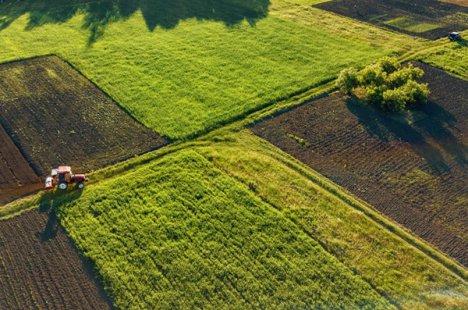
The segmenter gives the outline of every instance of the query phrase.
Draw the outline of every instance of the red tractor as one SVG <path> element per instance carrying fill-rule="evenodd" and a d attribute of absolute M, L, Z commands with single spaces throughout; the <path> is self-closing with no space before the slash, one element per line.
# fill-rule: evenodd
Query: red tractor
<path fill-rule="evenodd" d="M 53 189 L 56 185 L 59 190 L 66 190 L 70 184 L 75 184 L 78 189 L 84 189 L 84 183 L 87 179 L 84 174 L 73 174 L 70 166 L 59 166 L 59 167 L 51 170 L 51 175 L 46 178 L 45 184 L 45 188 L 48 190 Z"/>

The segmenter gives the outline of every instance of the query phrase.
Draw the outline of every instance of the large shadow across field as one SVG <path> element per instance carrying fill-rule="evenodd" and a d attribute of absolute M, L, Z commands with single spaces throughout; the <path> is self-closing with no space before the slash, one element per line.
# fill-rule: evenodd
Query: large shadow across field
<path fill-rule="evenodd" d="M 175 0 L 171 1 L 161 0 L 125 0 L 77 1 L 64 0 L 42 1 L 26 1 L 20 2 L 7 0 L 2 10 L 0 7 L 0 30 L 7 27 L 19 17 L 25 14 L 29 14 L 28 29 L 50 23 L 63 23 L 81 11 L 85 16 L 83 27 L 90 30 L 89 42 L 93 43 L 103 34 L 107 25 L 111 22 L 127 19 L 136 12 L 141 11 L 147 26 L 151 32 L 158 27 L 169 29 L 176 27 L 181 20 L 192 18 L 200 20 L 210 20 L 222 22 L 230 27 L 246 19 L 252 25 L 258 20 L 267 16 L 270 2 L 269 0 Z"/>
<path fill-rule="evenodd" d="M 425 110 L 430 113 L 418 113 L 418 111 L 413 111 L 406 116 L 395 116 L 391 117 L 362 104 L 353 99 L 347 99 L 346 105 L 350 112 L 355 115 L 360 124 L 367 130 L 370 135 L 380 140 L 388 143 L 393 140 L 397 140 L 411 146 L 412 151 L 425 160 L 431 173 L 436 174 L 450 172 L 450 166 L 444 156 L 444 151 L 461 166 L 466 166 L 466 161 L 465 148 L 455 136 L 452 132 L 455 117 L 441 106 L 433 102 L 429 102 Z"/>

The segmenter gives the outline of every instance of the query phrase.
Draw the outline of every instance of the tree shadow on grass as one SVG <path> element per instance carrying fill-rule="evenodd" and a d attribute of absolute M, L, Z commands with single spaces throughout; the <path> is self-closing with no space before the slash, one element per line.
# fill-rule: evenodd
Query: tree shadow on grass
<path fill-rule="evenodd" d="M 71 202 L 77 199 L 83 194 L 83 190 L 78 190 L 69 191 L 64 193 L 57 190 L 55 191 L 45 193 L 41 198 L 39 202 L 39 213 L 48 213 L 48 218 L 45 226 L 43 230 L 40 234 L 41 241 L 47 241 L 53 239 L 57 234 L 58 230 L 60 226 L 58 218 L 58 208 L 63 205 Z"/>
<path fill-rule="evenodd" d="M 165 29 L 171 29 L 177 26 L 181 20 L 193 18 L 199 20 L 209 20 L 221 22 L 228 26 L 233 26 L 245 20 L 252 25 L 268 15 L 270 0 L 174 0 L 170 1 L 164 0 L 109 0 L 91 1 L 65 0 L 45 1 L 34 0 L 36 1 L 7 1 L 7 6 L 0 10 L 0 30 L 6 28 L 19 17 L 25 14 L 29 14 L 29 21 L 26 29 L 30 30 L 48 23 L 61 23 L 65 22 L 80 12 L 84 14 L 83 28 L 90 30 L 89 44 L 93 43 L 103 35 L 108 24 L 115 21 L 124 20 L 128 18 L 138 11 L 140 11 L 146 23 L 148 30 L 152 31 L 158 27 Z"/>
<path fill-rule="evenodd" d="M 354 98 L 349 98 L 346 103 L 348 110 L 355 115 L 360 123 L 367 131 L 371 135 L 384 142 L 399 141 L 406 143 L 416 154 L 427 162 L 432 174 L 440 175 L 451 170 L 447 155 L 454 159 L 459 165 L 464 166 L 466 163 L 466 148 L 452 132 L 455 125 L 456 119 L 448 112 L 440 106 L 434 103 L 429 103 L 423 111 L 413 111 L 405 116 L 401 115 L 392 115 L 379 111 L 375 108 L 364 105 Z"/>

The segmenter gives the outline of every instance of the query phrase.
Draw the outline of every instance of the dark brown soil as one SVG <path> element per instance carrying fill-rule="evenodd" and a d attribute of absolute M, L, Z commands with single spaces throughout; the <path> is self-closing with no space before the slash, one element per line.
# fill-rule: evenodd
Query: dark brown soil
<path fill-rule="evenodd" d="M 13 199 L 33 192 L 42 187 L 42 182 L 29 165 L 1 125 L 0 126 L 0 204 L 2 204 Z"/>
<path fill-rule="evenodd" d="M 342 15 L 388 28 L 408 34 L 418 36 L 429 39 L 437 39 L 446 36 L 453 31 L 461 31 L 468 28 L 468 8 L 466 3 L 458 4 L 453 1 L 447 1 L 443 2 L 436 0 L 414 0 L 410 1 L 404 0 L 333 0 L 331 1 L 317 4 L 316 7 Z M 416 32 L 411 29 L 406 29 L 387 24 L 387 22 L 401 17 L 405 17 L 417 23 L 427 23 L 440 25 L 438 28 L 429 30 L 422 32 Z"/>
<path fill-rule="evenodd" d="M 424 81 L 429 83 L 432 93 L 430 97 L 431 102 L 420 111 L 415 111 L 404 116 L 390 116 L 337 93 L 311 102 L 277 117 L 258 124 L 253 127 L 254 132 L 313 168 L 374 206 L 379 210 L 467 266 L 468 262 L 467 222 L 468 216 L 467 159 L 467 134 L 468 82 L 449 75 L 442 71 L 423 64 L 417 64 L 426 70 Z"/>
<path fill-rule="evenodd" d="M 37 211 L 32 211 L 8 220 L 0 221 L 0 309 L 111 309 L 111 302 L 100 287 L 93 274 L 92 266 L 80 258 L 74 246 L 63 230 L 58 226 L 56 218 L 52 212 L 41 213 Z"/>
<path fill-rule="evenodd" d="M 49 56 L 0 65 L 0 122 L 38 175 L 43 176 L 49 173 L 51 168 L 64 164 L 72 166 L 75 172 L 88 172 L 160 147 L 166 143 L 165 139 L 136 121 L 120 108 L 103 92 L 69 65 L 57 57 Z"/>

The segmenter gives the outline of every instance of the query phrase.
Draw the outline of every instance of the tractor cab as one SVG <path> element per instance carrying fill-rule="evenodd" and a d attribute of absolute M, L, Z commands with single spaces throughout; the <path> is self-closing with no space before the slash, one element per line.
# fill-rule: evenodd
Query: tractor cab
<path fill-rule="evenodd" d="M 77 188 L 82 189 L 84 188 L 84 182 L 87 180 L 85 175 L 81 174 L 73 174 L 70 166 L 58 166 L 60 167 L 51 170 L 51 175 L 46 178 L 45 185 L 45 189 L 52 189 L 56 186 L 61 190 L 66 190 L 70 184 L 75 184 Z"/>
<path fill-rule="evenodd" d="M 58 184 L 63 184 L 63 183 L 67 184 L 70 183 L 72 174 L 71 167 L 67 166 L 61 166 L 56 169 L 57 176 L 57 180 Z"/>

